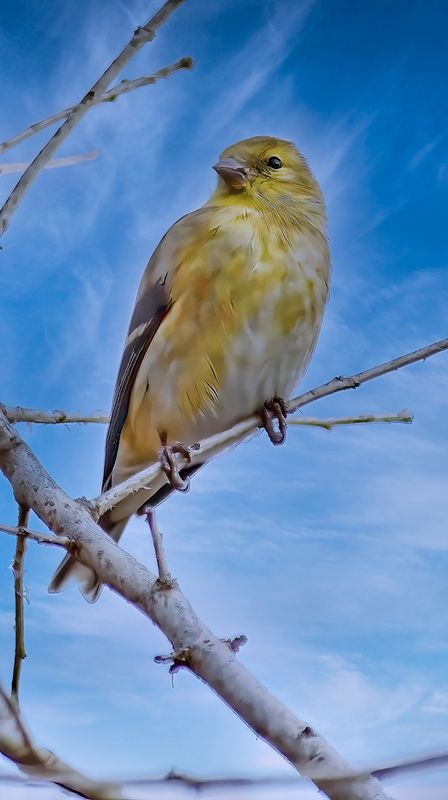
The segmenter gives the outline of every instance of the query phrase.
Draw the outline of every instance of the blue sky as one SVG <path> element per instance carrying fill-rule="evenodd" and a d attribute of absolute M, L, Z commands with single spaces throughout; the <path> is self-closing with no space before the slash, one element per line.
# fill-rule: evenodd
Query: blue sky
<path fill-rule="evenodd" d="M 197 58 L 196 69 L 91 111 L 58 155 L 69 155 L 98 148 L 98 159 L 88 165 L 42 173 L 15 215 L 1 252 L 0 334 L 2 339 L 1 400 L 5 403 L 88 412 L 109 407 L 122 344 L 141 270 L 163 233 L 178 217 L 202 204 L 216 183 L 211 167 L 220 151 L 240 138 L 266 133 L 294 140 L 309 160 L 327 200 L 333 269 L 332 293 L 317 351 L 302 386 L 310 388 L 338 374 L 349 374 L 446 336 L 448 226 L 446 222 L 448 179 L 446 6 L 445 2 L 330 0 L 189 0 L 131 64 L 122 77 L 144 75 L 187 54 Z M 446 748 L 448 713 L 448 543 L 446 523 L 448 358 L 444 355 L 310 407 L 306 413 L 330 416 L 411 409 L 416 417 L 413 426 L 372 426 L 323 431 L 290 427 L 287 446 L 273 449 L 263 436 L 215 461 L 197 476 L 188 495 L 171 498 L 158 512 L 170 565 L 196 610 L 219 636 L 248 635 L 241 659 L 280 699 L 319 730 L 352 762 L 360 765 Z M 99 775 L 158 774 L 174 768 L 199 774 L 288 774 L 289 767 L 246 729 L 217 698 L 188 673 L 176 675 L 174 684 L 152 657 L 169 649 L 162 635 L 108 590 L 94 607 L 88 607 L 74 587 L 59 596 L 47 596 L 46 585 L 61 554 L 30 544 L 27 562 L 27 658 L 23 672 L 23 709 L 37 739 L 83 770 Z M 0 140 L 80 98 L 156 4 L 139 0 L 35 2 L 3 0 L 0 24 L 1 107 Z M 99 426 L 45 429 L 22 430 L 50 472 L 73 497 L 99 493 L 105 430 Z M 11 563 L 14 541 L 1 538 L 1 679 L 9 682 L 13 619 Z M 439 799 L 446 794 L 446 773 L 391 783 L 394 797 Z M 145 526 L 133 520 L 122 543 L 152 567 L 152 555 Z M 47 139 L 44 133 L 4 156 L 1 163 L 29 159 Z M 0 482 L 1 520 L 13 524 L 16 513 L 7 483 Z M 7 197 L 16 176 L 0 176 L 0 199 Z M 318 796 L 311 788 L 300 797 Z"/>

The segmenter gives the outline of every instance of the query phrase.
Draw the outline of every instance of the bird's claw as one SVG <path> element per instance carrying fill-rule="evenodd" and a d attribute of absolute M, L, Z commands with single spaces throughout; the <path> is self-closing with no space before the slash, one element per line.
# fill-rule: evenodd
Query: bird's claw
<path fill-rule="evenodd" d="M 283 444 L 286 438 L 287 423 L 286 418 L 288 411 L 287 403 L 281 398 L 277 396 L 266 402 L 261 410 L 261 417 L 263 425 L 273 445 L 279 445 Z M 277 420 L 279 429 L 277 431 L 274 425 L 274 420 Z"/>
<path fill-rule="evenodd" d="M 171 445 L 163 445 L 159 453 L 161 469 L 165 473 L 172 488 L 182 492 L 187 492 L 190 486 L 190 481 L 181 477 L 175 457 L 176 454 L 180 454 L 191 464 L 191 454 L 189 448 L 178 442 Z"/>

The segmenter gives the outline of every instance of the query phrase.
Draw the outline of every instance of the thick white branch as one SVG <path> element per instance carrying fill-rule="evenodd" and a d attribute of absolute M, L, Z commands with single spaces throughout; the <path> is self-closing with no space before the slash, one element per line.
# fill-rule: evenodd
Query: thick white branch
<path fill-rule="evenodd" d="M 193 59 L 185 57 L 175 63 L 159 70 L 149 76 L 145 76 L 131 80 L 123 80 L 115 87 L 111 89 L 94 99 L 92 106 L 115 101 L 122 95 L 135 89 L 154 84 L 161 79 L 169 77 L 174 73 L 180 70 L 193 68 Z M 52 115 L 45 119 L 33 124 L 9 139 L 0 144 L 0 155 L 35 134 L 59 121 L 64 120 L 77 109 L 79 104 L 75 104 Z M 0 174 L 5 170 L 0 167 Z"/>
<path fill-rule="evenodd" d="M 36 157 L 24 173 L 0 210 L 0 236 L 6 231 L 11 217 L 32 183 L 57 150 L 91 108 L 103 94 L 124 67 L 145 44 L 153 39 L 157 30 L 184 0 L 166 0 L 162 7 L 141 27 L 137 28 L 131 39 L 81 101 L 69 115 L 66 120 Z"/>
<path fill-rule="evenodd" d="M 379 782 L 370 776 L 346 778 L 352 772 L 349 766 L 320 735 L 286 708 L 245 669 L 227 643 L 219 639 L 203 624 L 173 580 L 169 585 L 160 581 L 133 557 L 124 551 L 95 524 L 89 512 L 88 504 L 70 499 L 53 480 L 17 432 L 0 411 L 0 467 L 12 486 L 17 501 L 32 508 L 53 532 L 69 537 L 73 543 L 73 550 L 81 562 L 94 569 L 100 580 L 133 605 L 157 625 L 172 643 L 174 663 L 184 665 L 210 686 L 255 732 L 281 754 L 303 775 L 309 778 L 332 800 L 388 800 Z"/>

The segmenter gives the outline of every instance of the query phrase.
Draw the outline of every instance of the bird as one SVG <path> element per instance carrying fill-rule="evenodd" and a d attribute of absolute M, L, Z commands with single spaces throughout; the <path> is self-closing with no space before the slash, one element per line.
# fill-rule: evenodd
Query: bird
<path fill-rule="evenodd" d="M 106 491 L 160 459 L 162 469 L 160 481 L 130 496 L 99 519 L 100 526 L 118 542 L 131 515 L 156 506 L 174 490 L 188 490 L 190 476 L 202 465 L 195 464 L 178 471 L 176 464 L 176 452 L 190 458 L 190 447 L 200 440 L 216 434 L 257 412 L 273 444 L 282 444 L 286 433 L 286 401 L 306 370 L 317 341 L 328 296 L 331 270 L 325 205 L 321 189 L 304 156 L 292 142 L 270 136 L 256 136 L 242 140 L 224 150 L 214 168 L 218 177 L 216 188 L 203 206 L 180 218 L 162 238 L 146 266 L 139 286 L 118 373 L 106 441 L 102 490 Z M 48 591 L 59 591 L 71 576 L 76 576 L 86 600 L 94 602 L 101 587 L 95 574 L 68 553 L 54 574 Z"/>

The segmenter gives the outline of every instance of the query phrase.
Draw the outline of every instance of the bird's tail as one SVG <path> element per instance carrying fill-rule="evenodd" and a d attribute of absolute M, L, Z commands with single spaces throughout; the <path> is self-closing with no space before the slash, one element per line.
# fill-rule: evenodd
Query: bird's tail
<path fill-rule="evenodd" d="M 174 490 L 164 479 L 159 485 L 153 485 L 150 489 L 142 490 L 130 496 L 123 502 L 102 516 L 97 524 L 118 543 L 131 515 L 136 513 L 147 505 L 155 507 L 165 500 Z M 101 590 L 101 585 L 94 571 L 79 562 L 74 556 L 67 554 L 61 562 L 54 574 L 48 588 L 49 593 L 58 593 L 72 580 L 77 580 L 81 592 L 86 600 L 90 603 L 94 603 L 99 597 Z M 197 464 L 180 471 L 181 478 L 186 479 L 193 475 L 203 464 Z"/>
<path fill-rule="evenodd" d="M 73 580 L 77 581 L 80 590 L 85 599 L 90 603 L 94 603 L 99 597 L 101 590 L 101 585 L 94 571 L 88 567 L 80 563 L 74 556 L 67 554 L 61 562 L 54 574 L 48 588 L 49 593 L 56 593 L 64 589 L 67 584 Z M 119 540 L 129 519 L 125 518 L 114 523 L 107 524 L 108 520 L 100 520 L 99 524 L 115 541 Z"/>

